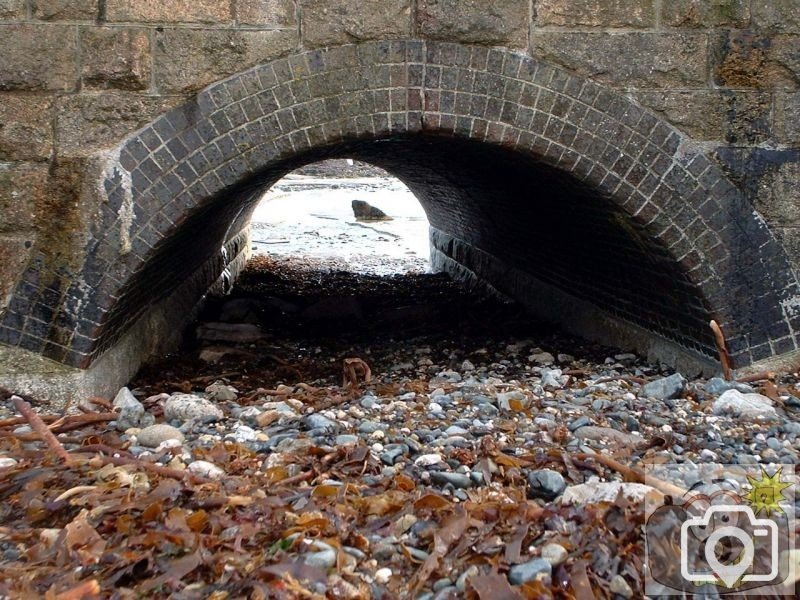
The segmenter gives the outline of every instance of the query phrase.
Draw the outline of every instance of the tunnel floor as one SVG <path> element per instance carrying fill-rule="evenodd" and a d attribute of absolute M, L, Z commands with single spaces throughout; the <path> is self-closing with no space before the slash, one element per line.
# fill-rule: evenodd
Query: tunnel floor
<path fill-rule="evenodd" d="M 250 262 L 229 298 L 210 301 L 187 335 L 184 351 L 144 368 L 128 388 L 119 394 L 129 408 L 113 422 L 85 426 L 58 436 L 66 451 L 78 453 L 88 446 L 100 455 L 122 457 L 135 467 L 104 465 L 98 457 L 67 470 L 21 427 L 3 420 L 0 444 L 0 568 L 6 573 L 0 595 L 68 590 L 90 575 L 102 589 L 129 589 L 152 597 L 375 598 L 643 598 L 646 522 L 642 501 L 666 503 L 666 495 L 688 494 L 702 465 L 735 464 L 737 477 L 798 463 L 800 402 L 796 374 L 748 384 L 699 379 L 690 381 L 628 353 L 575 339 L 530 318 L 516 304 L 468 290 L 443 275 L 420 273 L 382 277 L 340 271 L 334 261 L 258 257 Z M 728 387 L 754 393 L 748 414 L 736 412 Z M 65 572 L 60 566 L 70 552 L 84 562 L 83 570 Z M 677 565 L 667 545 L 656 548 L 658 565 Z M 70 544 L 61 551 L 43 531 L 65 532 Z M 13 416 L 10 401 L 3 399 L 0 419 Z M 720 492 L 710 480 L 702 494 Z M 164 470 L 140 469 L 144 461 Z M 663 581 L 675 574 L 658 572 Z"/>

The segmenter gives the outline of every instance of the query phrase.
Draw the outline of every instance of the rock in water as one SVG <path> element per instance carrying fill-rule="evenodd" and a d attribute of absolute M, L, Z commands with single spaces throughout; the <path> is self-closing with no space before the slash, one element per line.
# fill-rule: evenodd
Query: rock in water
<path fill-rule="evenodd" d="M 385 221 L 392 220 L 392 218 L 388 216 L 381 210 L 362 200 L 352 200 L 352 207 L 356 221 Z"/>
<path fill-rule="evenodd" d="M 757 393 L 742 393 L 735 389 L 730 389 L 722 394 L 712 405 L 712 410 L 715 415 L 731 415 L 737 417 L 741 417 L 757 419 L 777 419 L 778 415 L 769 398 Z"/>
<path fill-rule="evenodd" d="M 656 380 L 643 386 L 641 396 L 663 400 L 678 398 L 684 391 L 687 381 L 680 373 L 676 373 L 668 377 Z"/>

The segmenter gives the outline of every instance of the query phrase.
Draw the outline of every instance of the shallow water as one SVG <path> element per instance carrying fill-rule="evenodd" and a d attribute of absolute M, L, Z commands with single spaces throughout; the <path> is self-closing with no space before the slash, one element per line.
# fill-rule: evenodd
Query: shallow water
<path fill-rule="evenodd" d="M 276 256 L 304 256 L 316 258 L 334 258 L 343 269 L 361 273 L 390 274 L 429 270 L 428 220 L 420 203 L 402 183 L 392 178 L 361 178 L 325 179 L 294 175 L 290 175 L 273 186 L 264 196 L 251 219 L 254 253 Z M 350 202 L 357 199 L 363 200 L 384 211 L 393 220 L 371 223 L 356 222 Z"/>

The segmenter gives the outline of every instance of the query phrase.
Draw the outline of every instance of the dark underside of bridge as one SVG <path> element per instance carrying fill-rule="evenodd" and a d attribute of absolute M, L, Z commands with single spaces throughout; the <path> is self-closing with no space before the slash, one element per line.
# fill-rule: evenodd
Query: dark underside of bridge
<path fill-rule="evenodd" d="M 331 157 L 352 157 L 381 167 L 405 182 L 427 211 L 439 266 L 449 265 L 451 273 L 465 272 L 502 292 L 536 307 L 536 311 L 580 333 L 595 315 L 621 323 L 683 349 L 700 358 L 714 356 L 714 344 L 708 328 L 710 312 L 699 291 L 669 252 L 612 201 L 568 175 L 522 154 L 493 146 L 441 137 L 415 135 L 343 145 L 306 154 L 271 168 L 206 202 L 187 217 L 175 214 L 173 234 L 164 239 L 146 265 L 129 280 L 107 317 L 96 353 L 112 346 L 129 325 L 145 313 L 155 300 L 166 296 L 216 258 L 224 245 L 246 226 L 254 207 L 265 190 L 288 172 L 302 165 Z M 576 310 L 584 311 L 579 324 L 570 324 Z M 229 247 L 229 255 L 236 255 L 242 248 Z M 519 273 L 524 274 L 525 286 L 520 283 Z"/>

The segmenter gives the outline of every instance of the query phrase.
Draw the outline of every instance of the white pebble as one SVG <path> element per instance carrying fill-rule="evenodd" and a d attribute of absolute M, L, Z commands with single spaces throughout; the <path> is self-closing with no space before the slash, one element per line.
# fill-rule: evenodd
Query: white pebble
<path fill-rule="evenodd" d="M 9 468 L 15 466 L 18 462 L 14 459 L 9 457 L 0 457 L 0 469 Z"/>
<path fill-rule="evenodd" d="M 424 454 L 415 459 L 414 464 L 422 467 L 431 466 L 442 462 L 442 456 L 438 454 Z"/>
<path fill-rule="evenodd" d="M 566 560 L 568 553 L 564 547 L 556 543 L 548 543 L 541 548 L 541 557 L 553 566 L 558 566 Z"/>
<path fill-rule="evenodd" d="M 192 462 L 188 467 L 188 470 L 194 474 L 212 479 L 217 479 L 223 476 L 225 473 L 221 468 L 209 462 L 201 460 Z"/>
<path fill-rule="evenodd" d="M 388 582 L 392 575 L 392 569 L 384 567 L 376 571 L 374 578 L 376 583 L 384 585 Z"/>
<path fill-rule="evenodd" d="M 173 448 L 176 448 L 182 446 L 182 440 L 178 439 L 167 439 L 158 444 L 159 445 L 155 448 L 154 452 L 158 452 Z"/>

